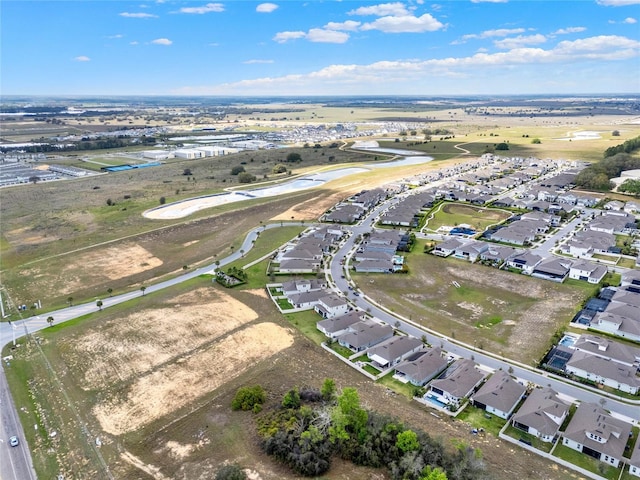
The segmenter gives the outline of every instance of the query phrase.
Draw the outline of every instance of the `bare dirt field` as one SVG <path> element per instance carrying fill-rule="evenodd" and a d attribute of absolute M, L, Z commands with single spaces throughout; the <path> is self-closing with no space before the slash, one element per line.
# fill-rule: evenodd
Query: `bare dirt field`
<path fill-rule="evenodd" d="M 566 325 L 588 293 L 582 288 L 558 284 L 455 259 L 443 259 L 429 254 L 413 253 L 406 257 L 410 272 L 406 275 L 387 275 L 361 274 L 354 277 L 359 286 L 366 294 L 382 304 L 392 308 L 396 312 L 443 334 L 483 349 L 496 352 L 527 364 L 538 361 L 548 346 L 549 340 L 556 331 Z M 415 248 L 416 253 L 422 248 Z"/>

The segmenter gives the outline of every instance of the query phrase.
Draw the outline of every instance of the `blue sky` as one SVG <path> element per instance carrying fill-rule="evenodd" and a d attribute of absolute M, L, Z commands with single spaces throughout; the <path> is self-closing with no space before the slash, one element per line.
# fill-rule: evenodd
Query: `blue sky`
<path fill-rule="evenodd" d="M 5 95 L 424 95 L 587 93 L 640 93 L 640 0 L 582 0 L 560 1 L 524 0 L 455 0 L 432 2 L 427 0 L 398 2 L 291 0 L 268 2 L 238 1 L 212 2 L 154 1 L 55 1 L 3 0 L 0 4 L 0 94 Z"/>

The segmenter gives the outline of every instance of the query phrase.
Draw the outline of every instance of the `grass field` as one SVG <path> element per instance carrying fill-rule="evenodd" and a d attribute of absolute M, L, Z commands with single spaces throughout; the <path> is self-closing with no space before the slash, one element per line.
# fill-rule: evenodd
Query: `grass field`
<path fill-rule="evenodd" d="M 352 278 L 366 295 L 403 316 L 436 331 L 481 349 L 489 350 L 528 364 L 538 361 L 549 345 L 549 340 L 558 329 L 567 324 L 577 310 L 582 301 L 590 295 L 592 289 L 585 286 L 561 285 L 451 258 L 443 259 L 423 252 L 419 244 L 412 252 L 406 255 L 405 263 L 409 266 L 409 273 L 405 275 L 352 274 Z M 459 288 L 454 285 L 454 281 L 460 284 Z"/>
<path fill-rule="evenodd" d="M 437 231 L 440 227 L 447 226 L 452 227 L 460 225 L 469 225 L 475 230 L 479 232 L 483 231 L 488 227 L 500 223 L 512 216 L 513 213 L 503 210 L 489 208 L 475 207 L 467 204 L 445 203 L 441 203 L 427 220 L 425 225 L 425 229 L 431 231 Z"/>

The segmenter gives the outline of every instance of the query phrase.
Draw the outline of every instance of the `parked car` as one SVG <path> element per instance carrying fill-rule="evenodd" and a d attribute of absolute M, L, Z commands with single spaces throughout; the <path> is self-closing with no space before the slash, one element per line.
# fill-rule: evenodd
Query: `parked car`
<path fill-rule="evenodd" d="M 9 443 L 11 447 L 15 447 L 19 445 L 19 441 L 17 437 L 18 436 L 11 436 L 9 440 Z"/>

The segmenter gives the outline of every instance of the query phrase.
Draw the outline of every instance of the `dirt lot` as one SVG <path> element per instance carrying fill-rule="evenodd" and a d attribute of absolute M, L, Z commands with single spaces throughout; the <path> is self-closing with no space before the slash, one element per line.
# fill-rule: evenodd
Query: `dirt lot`
<path fill-rule="evenodd" d="M 406 275 L 358 275 L 354 277 L 360 287 L 366 294 L 404 316 L 444 334 L 486 350 L 500 352 L 506 356 L 530 365 L 533 361 L 538 361 L 548 346 L 549 340 L 559 327 L 566 325 L 586 295 L 586 289 L 558 284 L 455 259 L 445 259 L 421 253 L 421 246 L 406 258 L 410 273 Z"/>

